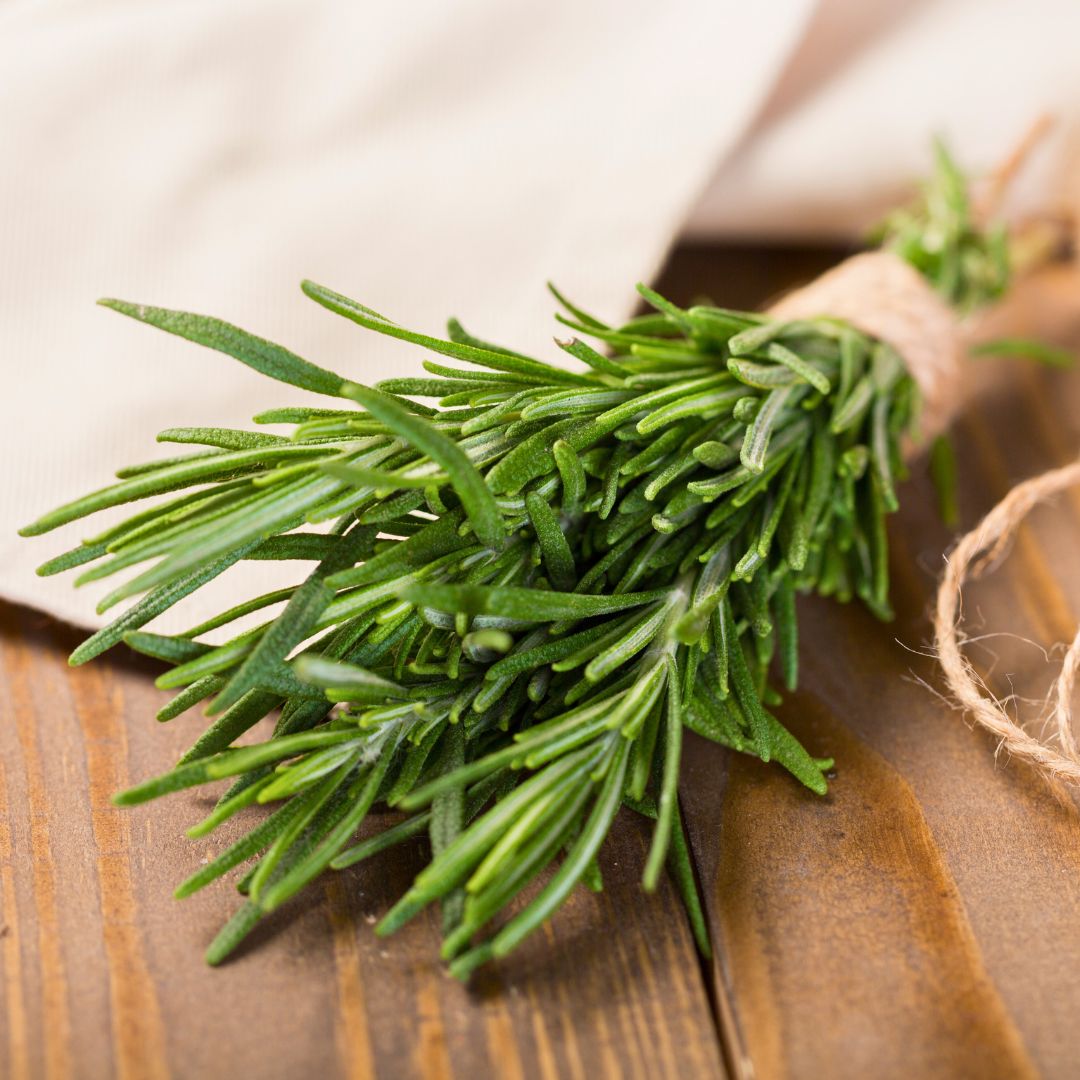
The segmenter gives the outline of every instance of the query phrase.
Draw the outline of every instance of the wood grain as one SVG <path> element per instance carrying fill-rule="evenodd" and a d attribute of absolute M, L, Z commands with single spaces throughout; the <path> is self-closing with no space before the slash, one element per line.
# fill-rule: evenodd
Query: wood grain
<path fill-rule="evenodd" d="M 0 1076 L 24 1079 L 76 1077 L 499 1077 L 1010 1077 L 1075 1075 L 1075 1018 L 1080 1001 L 1080 815 L 1070 795 L 994 758 L 993 747 L 933 694 L 926 607 L 949 535 L 937 519 L 929 483 L 917 468 L 891 528 L 897 622 L 883 626 L 858 608 L 811 600 L 802 604 L 802 687 L 784 706 L 783 718 L 814 751 L 839 761 L 830 796 L 817 800 L 778 771 L 692 740 L 681 795 L 717 951 L 713 966 L 702 967 L 671 888 L 646 897 L 637 888 L 648 832 L 637 818 L 621 818 L 603 857 L 605 894 L 581 893 L 518 954 L 461 988 L 438 965 L 435 919 L 419 919 L 390 941 L 377 941 L 370 928 L 422 862 L 419 845 L 336 875 L 272 917 L 234 961 L 214 972 L 202 965 L 201 951 L 238 900 L 226 883 L 180 903 L 169 899 L 174 884 L 229 841 L 229 834 L 193 844 L 181 832 L 205 811 L 210 796 L 194 792 L 122 812 L 107 801 L 113 790 L 159 771 L 186 747 L 201 722 L 195 715 L 158 726 L 152 664 L 117 656 L 73 671 L 64 660 L 79 635 L 23 608 L 0 608 Z M 1040 696 L 1055 673 L 1041 649 L 1071 635 L 1080 603 L 1076 550 L 1079 492 L 1036 514 L 1005 563 L 966 598 L 973 633 L 1008 632 L 973 643 L 973 657 L 997 691 Z M 1017 480 L 1070 458 L 1080 449 L 1080 376 L 1014 366 L 983 381 L 996 388 L 967 409 L 957 426 L 964 521 L 970 525 Z M 835 261 L 840 252 L 696 247 L 678 250 L 660 286 L 682 301 L 708 295 L 736 307 L 756 304 Z M 1055 321 L 1078 283 L 1059 279 L 1028 301 L 1026 333 Z"/>

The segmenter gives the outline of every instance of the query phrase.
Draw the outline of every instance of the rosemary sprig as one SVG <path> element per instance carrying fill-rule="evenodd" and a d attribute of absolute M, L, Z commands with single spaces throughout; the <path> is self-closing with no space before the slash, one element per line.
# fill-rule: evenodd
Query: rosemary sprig
<path fill-rule="evenodd" d="M 274 811 L 176 890 L 183 897 L 254 859 L 238 887 L 247 900 L 207 952 L 214 964 L 230 953 L 256 923 L 328 867 L 344 868 L 426 830 L 433 859 L 377 929 L 389 934 L 435 900 L 444 906 L 444 956 L 459 977 L 509 951 L 556 910 L 579 881 L 600 887 L 597 853 L 623 803 L 656 820 L 642 884 L 653 890 L 666 863 L 678 881 L 701 947 L 708 949 L 678 810 L 677 788 L 684 729 L 783 767 L 813 791 L 824 794 L 831 761 L 814 759 L 775 718 L 772 659 L 788 689 L 797 681 L 796 592 L 861 599 L 883 619 L 889 616 L 885 515 L 895 507 L 901 440 L 917 409 L 916 389 L 895 351 L 838 320 L 785 321 L 711 306 L 679 307 L 642 285 L 649 313 L 613 327 L 563 300 L 564 351 L 584 367 L 572 372 L 478 340 L 452 320 L 446 341 L 414 333 L 346 297 L 306 281 L 307 296 L 369 331 L 403 339 L 438 355 L 422 378 L 398 378 L 367 389 L 219 320 L 116 301 L 103 303 L 136 319 L 224 353 L 275 379 L 333 399 L 332 406 L 273 410 L 254 419 L 287 433 L 188 428 L 163 432 L 160 439 L 204 449 L 122 471 L 116 484 L 51 512 L 23 531 L 34 536 L 107 508 L 156 496 L 167 497 L 41 567 L 43 574 L 84 566 L 79 583 L 131 571 L 99 606 L 140 598 L 74 652 L 80 664 L 121 642 L 172 664 L 157 684 L 179 693 L 158 715 L 164 721 L 203 701 L 213 721 L 175 769 L 116 797 L 127 805 L 207 782 L 233 780 L 213 812 L 190 833 L 204 837 L 246 806 L 273 803 Z M 890 242 L 962 308 L 996 295 L 1001 284 L 972 253 L 999 249 L 974 231 L 943 154 L 925 211 L 890 225 Z M 161 636 L 142 627 L 243 558 L 310 563 L 298 584 L 250 600 L 182 634 Z M 283 612 L 214 646 L 204 636 L 283 600 Z M 406 815 L 383 832 L 356 844 L 356 830 L 376 803 Z M 273 737 L 241 749 L 235 741 L 277 711 Z M 521 890 L 553 867 L 537 894 L 522 906 Z"/>
<path fill-rule="evenodd" d="M 893 250 L 931 280 L 941 295 L 960 312 L 967 312 L 1003 295 L 1010 281 L 1011 265 L 1008 233 L 1001 223 L 979 224 L 972 211 L 968 179 L 960 169 L 941 140 L 934 140 L 934 173 L 923 186 L 922 197 L 911 207 L 897 209 L 887 216 L 873 237 L 882 247 Z"/>

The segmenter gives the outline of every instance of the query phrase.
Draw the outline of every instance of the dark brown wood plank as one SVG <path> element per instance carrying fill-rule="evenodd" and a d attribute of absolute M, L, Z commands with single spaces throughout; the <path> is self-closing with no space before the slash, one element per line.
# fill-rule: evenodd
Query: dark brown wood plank
<path fill-rule="evenodd" d="M 714 975 L 735 1074 L 764 1077 L 1075 1076 L 1075 1018 L 1080 1001 L 1080 816 L 1070 794 L 1051 788 L 1025 768 L 995 761 L 991 740 L 974 731 L 929 688 L 938 678 L 932 659 L 921 653 L 930 634 L 927 608 L 950 536 L 937 519 L 925 470 L 916 467 L 892 526 L 895 623 L 883 626 L 860 608 L 812 599 L 801 604 L 802 688 L 782 708 L 782 717 L 815 754 L 836 756 L 839 769 L 825 800 L 806 793 L 778 770 L 695 741 L 688 751 L 682 798 L 706 895 L 717 953 Z M 1039 649 L 1073 637 L 1080 601 L 1076 551 L 1080 498 L 1074 494 L 1023 531 L 1009 560 L 966 598 L 973 633 L 1005 632 L 974 647 L 973 657 L 997 692 L 1041 698 L 1056 670 Z M 1073 458 L 1080 447 L 1080 375 L 1013 367 L 997 376 L 996 389 L 966 409 L 955 430 L 960 456 L 964 524 L 970 526 L 1018 480 Z M 1077 279 L 1058 277 L 1016 314 L 1025 333 L 1073 334 Z M 692 284 L 676 265 L 667 286 L 677 300 L 710 288 L 710 271 L 730 275 L 704 259 Z M 774 253 L 768 287 L 732 302 L 752 303 L 803 276 Z"/>
<path fill-rule="evenodd" d="M 158 726 L 152 717 L 163 696 L 151 686 L 152 666 L 119 658 L 69 670 L 63 658 L 80 636 L 26 610 L 0 607 L 0 741 L 3 769 L 0 785 L 0 885 L 4 914 L 0 953 L 2 1075 L 9 1077 L 204 1077 L 225 1075 L 360 1077 L 588 1077 L 721 1076 L 723 1071 L 701 970 L 678 899 L 667 886 L 650 898 L 637 887 L 648 832 L 631 816 L 621 822 L 604 856 L 605 894 L 580 893 L 552 923 L 517 954 L 465 988 L 446 975 L 437 958 L 438 934 L 434 918 L 418 921 L 387 942 L 375 939 L 370 925 L 405 887 L 420 863 L 420 848 L 330 876 L 310 896 L 278 913 L 236 960 L 215 971 L 203 966 L 202 951 L 238 899 L 226 883 L 180 903 L 169 898 L 176 883 L 228 840 L 184 841 L 181 830 L 204 813 L 209 796 L 192 793 L 127 811 L 110 806 L 111 793 L 175 760 L 200 724 L 195 715 Z"/>

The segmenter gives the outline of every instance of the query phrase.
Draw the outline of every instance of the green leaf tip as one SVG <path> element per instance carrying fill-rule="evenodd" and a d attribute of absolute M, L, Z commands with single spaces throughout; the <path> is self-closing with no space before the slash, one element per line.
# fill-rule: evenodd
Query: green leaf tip
<path fill-rule="evenodd" d="M 338 397 L 345 380 L 340 376 L 307 361 L 281 346 L 252 334 L 218 318 L 107 298 L 97 303 L 129 317 L 230 356 L 259 372 L 275 379 L 315 393 Z"/>
<path fill-rule="evenodd" d="M 145 306 L 125 301 L 117 298 L 103 297 L 95 301 L 98 306 L 105 307 L 136 318 L 142 317 L 137 313 Z"/>

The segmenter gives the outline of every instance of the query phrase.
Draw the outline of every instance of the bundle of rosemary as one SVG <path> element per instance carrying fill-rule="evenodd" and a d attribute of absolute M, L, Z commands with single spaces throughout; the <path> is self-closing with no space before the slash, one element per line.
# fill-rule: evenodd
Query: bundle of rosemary
<path fill-rule="evenodd" d="M 302 288 L 315 302 L 371 331 L 408 341 L 451 362 L 426 360 L 427 377 L 391 379 L 369 389 L 217 319 L 109 300 L 107 307 L 240 360 L 261 373 L 336 401 L 329 407 L 273 409 L 254 418 L 258 426 L 291 425 L 290 433 L 191 427 L 164 431 L 159 439 L 206 449 L 118 472 L 119 482 L 47 514 L 22 532 L 33 536 L 110 507 L 154 496 L 170 496 L 40 567 L 43 575 L 87 565 L 79 584 L 140 568 L 101 602 L 100 611 L 139 596 L 121 616 L 80 645 L 70 660 L 79 665 L 121 642 L 173 665 L 157 684 L 179 692 L 157 715 L 165 721 L 203 701 L 213 721 L 175 768 L 116 797 L 124 805 L 213 781 L 232 779 L 213 812 L 188 832 L 201 838 L 252 803 L 273 805 L 273 812 L 177 888 L 181 897 L 250 862 L 237 887 L 247 900 L 208 949 L 210 963 L 222 961 L 257 923 L 328 867 L 344 868 L 422 832 L 431 836 L 431 862 L 377 928 L 388 934 L 436 900 L 443 905 L 444 956 L 458 977 L 511 950 L 558 908 L 578 882 L 601 888 L 596 854 L 623 804 L 656 820 L 642 881 L 652 890 L 666 863 L 682 891 L 700 947 L 709 949 L 679 813 L 677 791 L 684 730 L 781 765 L 814 792 L 824 793 L 830 761 L 813 758 L 775 718 L 771 668 L 788 689 L 797 681 L 797 592 L 861 599 L 881 618 L 889 617 L 885 516 L 896 507 L 902 439 L 916 420 L 919 391 L 895 348 L 835 318 L 785 320 L 712 306 L 680 308 L 642 285 L 649 312 L 612 327 L 557 296 L 572 336 L 558 345 L 581 366 L 571 371 L 477 339 L 452 320 L 447 341 L 412 332 L 348 298 L 307 281 Z M 925 275 L 948 302 L 963 312 L 1000 294 L 1009 279 L 1004 234 L 975 227 L 962 178 L 940 149 L 937 172 L 919 207 L 889 221 L 882 242 Z M 258 596 L 182 633 L 168 636 L 142 630 L 156 616 L 244 559 L 306 561 L 313 566 L 295 586 Z M 215 646 L 204 635 L 284 601 L 281 612 Z M 358 828 L 377 803 L 403 812 L 398 822 L 357 843 Z M 237 748 L 237 739 L 276 712 L 272 738 Z M 527 903 L 514 900 L 542 874 Z"/>

